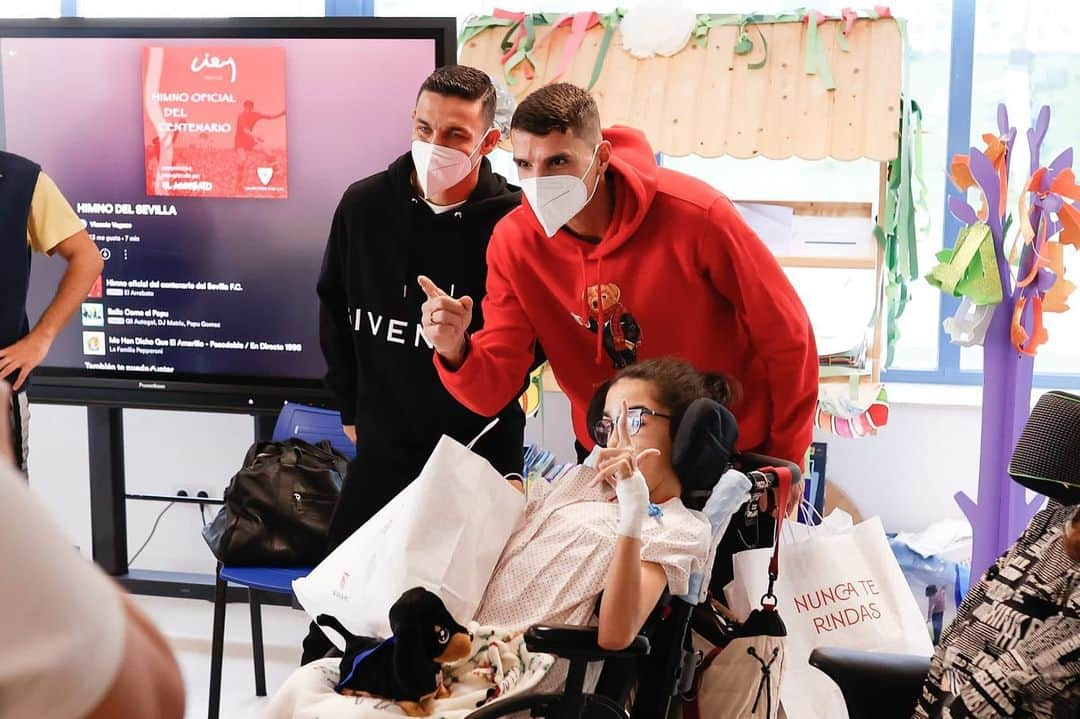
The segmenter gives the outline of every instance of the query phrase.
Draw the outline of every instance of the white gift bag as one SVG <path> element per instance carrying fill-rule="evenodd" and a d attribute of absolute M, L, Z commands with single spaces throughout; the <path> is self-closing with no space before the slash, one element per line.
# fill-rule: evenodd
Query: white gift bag
<path fill-rule="evenodd" d="M 391 634 L 387 611 L 403 592 L 418 585 L 436 593 L 459 623 L 465 624 L 473 618 L 500 554 L 523 513 L 526 498 L 480 456 L 453 439 L 443 435 L 417 479 L 333 551 L 308 576 L 293 582 L 293 590 L 300 604 L 313 619 L 323 613 L 334 616 L 354 635 L 387 637 Z M 345 641 L 330 630 L 326 635 L 342 650 Z"/>
<path fill-rule="evenodd" d="M 933 651 L 921 613 L 887 541 L 880 519 L 875 517 L 844 530 L 841 523 L 809 530 L 801 528 L 781 541 L 781 570 L 774 589 L 787 630 L 787 659 L 780 691 L 782 705 L 789 719 L 842 719 L 848 715 L 839 688 L 824 674 L 807 663 L 812 649 L 825 646 L 930 656 Z M 741 619 L 767 590 L 767 569 L 772 549 L 755 549 L 733 555 L 734 579 L 724 590 L 731 608 Z"/>

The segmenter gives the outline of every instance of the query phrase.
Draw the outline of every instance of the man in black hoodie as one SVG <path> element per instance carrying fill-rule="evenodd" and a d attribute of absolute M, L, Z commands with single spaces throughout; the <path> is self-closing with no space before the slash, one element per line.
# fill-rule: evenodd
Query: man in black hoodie
<path fill-rule="evenodd" d="M 431 361 L 432 346 L 426 342 L 418 317 L 426 297 L 416 285 L 416 277 L 424 274 L 456 295 L 468 295 L 476 307 L 473 329 L 483 326 L 479 311 L 486 280 L 486 249 L 495 223 L 520 203 L 520 192 L 492 171 L 486 156 L 496 147 L 501 134 L 495 126 L 496 90 L 486 73 L 466 66 L 449 66 L 436 70 L 421 86 L 413 118 L 413 150 L 394 161 L 387 170 L 349 186 L 335 213 L 318 285 L 321 343 L 328 367 L 327 382 L 339 402 L 344 430 L 358 446 L 329 531 L 329 547 L 336 547 L 416 478 L 443 433 L 467 444 L 491 421 L 462 407 L 444 388 Z M 499 412 L 499 423 L 473 448 L 503 474 L 522 472 L 524 416 L 516 400 Z M 304 645 L 303 664 L 324 656 L 332 645 L 314 623 Z"/>

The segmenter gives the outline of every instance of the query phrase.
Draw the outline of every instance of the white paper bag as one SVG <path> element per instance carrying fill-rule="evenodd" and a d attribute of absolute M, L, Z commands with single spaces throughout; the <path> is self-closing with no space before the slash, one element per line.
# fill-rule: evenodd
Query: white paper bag
<path fill-rule="evenodd" d="M 793 537 L 782 538 L 778 579 L 774 588 L 779 611 L 787 629 L 787 657 L 780 693 L 783 707 L 789 719 L 842 719 L 848 715 L 839 688 L 823 673 L 809 665 L 808 658 L 813 648 L 826 646 L 930 656 L 933 651 L 921 613 L 887 541 L 880 519 L 876 516 L 848 529 L 823 529 L 807 532 L 803 528 Z M 756 549 L 733 555 L 734 579 L 724 590 L 730 605 L 740 619 L 758 604 L 767 587 L 771 549 Z"/>
<path fill-rule="evenodd" d="M 332 552 L 308 576 L 293 582 L 294 594 L 311 618 L 324 613 L 334 616 L 354 635 L 387 637 L 391 634 L 387 611 L 403 592 L 418 585 L 436 593 L 459 623 L 465 624 L 472 619 L 500 555 L 523 512 L 526 499 L 484 459 L 453 439 L 443 436 L 416 480 Z M 335 632 L 329 630 L 326 635 L 342 650 L 345 644 Z"/>

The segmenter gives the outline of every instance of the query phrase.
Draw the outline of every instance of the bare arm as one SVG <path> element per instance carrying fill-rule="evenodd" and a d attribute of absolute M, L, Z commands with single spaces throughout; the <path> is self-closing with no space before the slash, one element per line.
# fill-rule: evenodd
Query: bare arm
<path fill-rule="evenodd" d="M 95 280 L 101 273 L 105 265 L 97 247 L 85 230 L 79 232 L 63 241 L 53 251 L 67 262 L 68 266 L 62 278 L 56 294 L 33 330 L 46 336 L 51 342 L 71 318 L 85 298 Z"/>
<path fill-rule="evenodd" d="M 639 453 L 632 445 L 627 424 L 628 407 L 624 401 L 616 429 L 607 447 L 598 454 L 597 471 L 599 481 L 614 481 L 620 513 L 616 548 L 607 574 L 605 588 L 601 602 L 598 633 L 598 643 L 601 648 L 614 651 L 626 648 L 638 633 L 667 586 L 667 575 L 659 564 L 642 560 L 641 525 L 649 498 L 647 484 L 639 469 L 639 460 L 660 453 L 655 449 L 647 449 Z"/>
<path fill-rule="evenodd" d="M 613 560 L 609 568 L 600 607 L 598 643 L 601 648 L 608 650 L 621 650 L 628 646 L 639 632 L 660 598 L 667 583 L 666 575 L 662 567 L 655 563 L 640 560 L 642 545 L 640 540 L 624 536 L 619 536 Z"/>
<path fill-rule="evenodd" d="M 10 402 L 12 398 L 10 388 L 6 382 L 0 379 L 0 464 L 13 464 L 15 459 L 14 450 L 12 443 Z"/>
<path fill-rule="evenodd" d="M 17 371 L 18 375 L 14 383 L 14 389 L 20 389 L 30 372 L 43 361 L 56 337 L 85 299 L 90 288 L 103 269 L 103 261 L 97 248 L 86 232 L 82 230 L 62 241 L 54 249 L 68 264 L 55 295 L 36 325 L 27 336 L 10 346 L 0 349 L 0 378 Z"/>

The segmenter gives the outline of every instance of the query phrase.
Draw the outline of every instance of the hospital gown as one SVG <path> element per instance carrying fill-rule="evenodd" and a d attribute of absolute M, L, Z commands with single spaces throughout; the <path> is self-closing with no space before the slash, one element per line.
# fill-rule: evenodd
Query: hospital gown
<path fill-rule="evenodd" d="M 480 623 L 522 631 L 535 624 L 596 625 L 596 601 L 603 590 L 617 542 L 618 507 L 613 489 L 605 483 L 595 484 L 596 471 L 580 465 L 550 483 L 541 478 L 531 481 L 525 515 L 505 546 L 475 619 Z M 660 505 L 662 516 L 646 518 L 642 533 L 642 559 L 662 566 L 672 595 L 687 594 L 691 572 L 704 572 L 710 551 L 710 526 L 703 514 L 687 509 L 677 497 Z M 540 691 L 552 690 L 565 679 L 565 662 L 559 662 L 542 684 Z"/>

